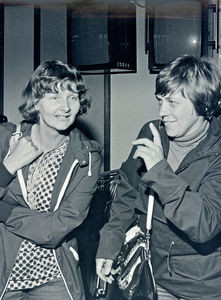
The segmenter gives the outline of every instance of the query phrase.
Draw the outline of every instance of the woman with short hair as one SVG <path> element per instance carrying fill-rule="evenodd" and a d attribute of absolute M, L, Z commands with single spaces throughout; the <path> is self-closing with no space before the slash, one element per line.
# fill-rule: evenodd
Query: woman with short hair
<path fill-rule="evenodd" d="M 184 56 L 176 59 L 163 69 L 158 75 L 156 81 L 156 97 L 159 104 L 159 110 L 160 120 L 155 120 L 144 125 L 140 132 L 127 161 L 122 164 L 120 171 L 121 180 L 117 189 L 117 195 L 112 205 L 110 219 L 100 232 L 101 239 L 97 255 L 97 273 L 102 279 L 111 283 L 113 279 L 112 264 L 121 249 L 125 236 L 125 232 L 136 216 L 140 214 L 140 225 L 144 230 L 147 208 L 148 197 L 150 190 L 154 192 L 155 198 L 153 214 L 151 240 L 151 255 L 154 275 L 157 286 L 158 300 L 204 300 L 221 299 L 220 271 L 221 259 L 221 122 L 219 115 L 221 104 L 221 80 L 219 71 L 213 61 L 207 58 L 198 58 L 190 56 Z"/>

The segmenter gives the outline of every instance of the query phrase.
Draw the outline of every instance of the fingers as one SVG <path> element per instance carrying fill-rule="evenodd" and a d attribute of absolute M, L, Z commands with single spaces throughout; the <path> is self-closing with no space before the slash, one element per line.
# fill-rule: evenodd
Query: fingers
<path fill-rule="evenodd" d="M 27 136 L 28 137 L 24 137 L 19 140 L 18 143 L 22 143 L 22 146 L 27 148 L 28 147 L 30 146 L 30 151 L 33 151 L 35 156 L 36 154 L 37 156 L 41 154 L 42 153 L 42 149 L 41 151 L 40 149 L 33 141 L 31 137 Z"/>
<path fill-rule="evenodd" d="M 134 154 L 133 157 L 135 159 L 139 157 L 144 158 L 146 154 L 147 155 L 150 155 L 151 153 L 150 149 L 144 146 L 138 146 L 137 149 Z"/>
<path fill-rule="evenodd" d="M 103 273 L 108 276 L 109 275 L 111 274 L 111 270 L 113 262 L 112 260 L 108 259 L 106 259 L 104 266 Z"/>
<path fill-rule="evenodd" d="M 154 125 L 155 124 L 151 123 L 150 124 L 149 126 L 151 131 L 153 135 L 153 140 L 155 144 L 161 147 L 162 147 L 162 145 L 160 135 L 157 129 Z"/>
<path fill-rule="evenodd" d="M 152 148 L 154 147 L 154 143 L 150 140 L 146 138 L 141 138 L 139 139 L 138 139 L 132 142 L 133 145 L 143 145 L 147 147 Z"/>
<path fill-rule="evenodd" d="M 35 142 L 32 138 L 33 137 L 26 137 L 27 139 L 30 143 L 33 148 L 36 152 L 40 150 L 40 148 Z"/>
<path fill-rule="evenodd" d="M 162 147 L 161 140 L 159 133 L 155 126 L 151 123 L 150 124 L 150 129 L 153 135 L 153 141 L 149 140 L 151 139 L 145 138 L 138 139 L 132 143 L 134 144 L 132 145 L 136 145 L 137 147 L 133 155 L 133 158 L 136 159 L 139 157 L 142 158 L 145 164 L 148 171 L 160 161 L 162 160 L 164 156 Z"/>
<path fill-rule="evenodd" d="M 31 139 L 31 144 L 35 152 L 38 152 L 40 150 L 36 144 L 35 145 Z"/>
<path fill-rule="evenodd" d="M 34 144 L 31 138 L 32 137 L 22 137 L 15 143 L 11 146 L 10 144 L 10 152 L 8 156 L 4 159 L 4 164 L 10 173 L 15 174 L 16 171 L 29 164 L 35 159 L 43 153 L 43 152 L 39 147 Z"/>
<path fill-rule="evenodd" d="M 113 283 L 112 282 L 114 279 L 111 272 L 113 261 L 113 260 L 108 259 L 104 259 L 100 258 L 102 259 L 96 259 L 96 271 L 98 276 L 104 281 L 109 283 Z"/>
<path fill-rule="evenodd" d="M 154 123 L 150 123 L 149 127 L 153 135 L 153 141 L 147 138 L 141 138 L 136 140 L 131 143 L 134 145 L 143 145 L 147 147 L 152 149 L 156 149 L 158 147 L 162 147 L 160 135 L 158 131 L 154 125 L 152 124 Z"/>
<path fill-rule="evenodd" d="M 112 275 L 115 275 L 120 272 L 121 268 L 119 267 L 116 269 L 112 269 L 111 272 Z"/>

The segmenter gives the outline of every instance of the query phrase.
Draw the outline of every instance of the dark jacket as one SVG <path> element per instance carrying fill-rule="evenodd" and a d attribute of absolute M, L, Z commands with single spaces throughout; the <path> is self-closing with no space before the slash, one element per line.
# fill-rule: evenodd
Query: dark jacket
<path fill-rule="evenodd" d="M 70 140 L 60 168 L 58 173 L 52 195 L 50 211 L 43 213 L 39 211 L 30 209 L 23 198 L 19 182 L 17 177 L 10 174 L 2 163 L 0 165 L 0 195 L 1 199 L 0 204 L 0 209 L 6 212 L 4 215 L 4 223 L 0 223 L 0 287 L 0 299 L 2 299 L 2 295 L 13 267 L 20 245 L 23 239 L 27 239 L 40 246 L 54 249 L 55 256 L 64 281 L 71 299 L 84 300 L 85 298 L 80 270 L 78 260 L 78 252 L 77 241 L 74 234 L 74 229 L 80 225 L 87 215 L 91 199 L 95 190 L 100 168 L 100 146 L 94 141 L 89 141 L 78 129 L 73 129 L 70 133 Z M 15 125 L 8 123 L 0 125 L 0 136 L 1 134 L 0 149 L 1 161 L 2 161 L 7 153 L 11 133 L 15 131 Z M 31 131 L 31 124 L 23 123 L 21 130 L 23 136 L 30 135 Z M 29 166 L 25 166 L 22 171 L 26 182 Z M 91 167 L 91 174 L 88 173 Z M 9 204 L 12 209 L 10 211 Z"/>
<path fill-rule="evenodd" d="M 110 222 L 100 231 L 101 240 L 96 257 L 115 259 L 124 241 L 125 231 L 134 217 L 134 212 L 138 211 L 141 216 L 141 223 L 144 223 L 149 189 L 155 191 L 155 198 L 151 239 L 152 263 L 156 282 L 170 292 L 182 298 L 202 300 L 221 299 L 221 165 L 221 120 L 214 118 L 210 125 L 209 131 L 206 138 L 202 141 L 190 152 L 185 157 L 175 173 L 166 160 L 169 149 L 169 140 L 164 129 L 157 120 L 153 122 L 159 129 L 165 157 L 147 172 L 142 159 L 133 160 L 134 147 L 128 159 L 122 166 L 120 171 L 121 179 L 118 189 L 116 198 L 112 206 Z M 138 138 L 145 137 L 152 139 L 152 135 L 149 129 L 149 124 L 145 124 L 139 134 Z"/>

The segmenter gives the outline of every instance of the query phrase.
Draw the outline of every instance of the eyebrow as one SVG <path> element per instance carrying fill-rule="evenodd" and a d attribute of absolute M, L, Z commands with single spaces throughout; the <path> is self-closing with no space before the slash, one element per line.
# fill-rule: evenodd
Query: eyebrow
<path fill-rule="evenodd" d="M 74 95 L 73 94 L 78 96 L 79 94 L 80 93 L 76 91 L 66 90 L 67 91 L 68 91 L 70 95 Z M 61 90 L 56 94 L 61 94 L 66 91 Z"/>
<path fill-rule="evenodd" d="M 162 100 L 162 98 L 168 101 L 170 100 L 174 100 L 172 101 L 177 100 L 173 98 L 173 95 L 164 96 L 160 96 L 156 95 L 156 99 L 158 100 Z"/>
<path fill-rule="evenodd" d="M 78 91 L 74 91 L 69 89 L 65 90 L 71 93 L 70 94 L 80 95 L 79 94 L 79 92 Z"/>

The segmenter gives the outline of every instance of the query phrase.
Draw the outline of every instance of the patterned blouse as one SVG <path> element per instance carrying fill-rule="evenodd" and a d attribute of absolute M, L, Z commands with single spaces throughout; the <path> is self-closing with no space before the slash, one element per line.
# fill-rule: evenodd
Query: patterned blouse
<path fill-rule="evenodd" d="M 36 287 L 56 278 L 61 277 L 61 275 L 54 256 L 52 249 L 47 249 L 34 244 L 28 240 L 24 240 L 21 244 L 12 272 L 10 276 L 6 291 L 10 291 L 24 289 L 28 289 Z M 30 166 L 27 181 L 27 191 L 28 199 L 27 201 L 31 209 L 34 209 L 43 212 L 49 211 L 53 189 L 58 171 L 59 169 L 68 144 L 68 137 L 61 146 L 44 154 L 35 160 Z"/>

